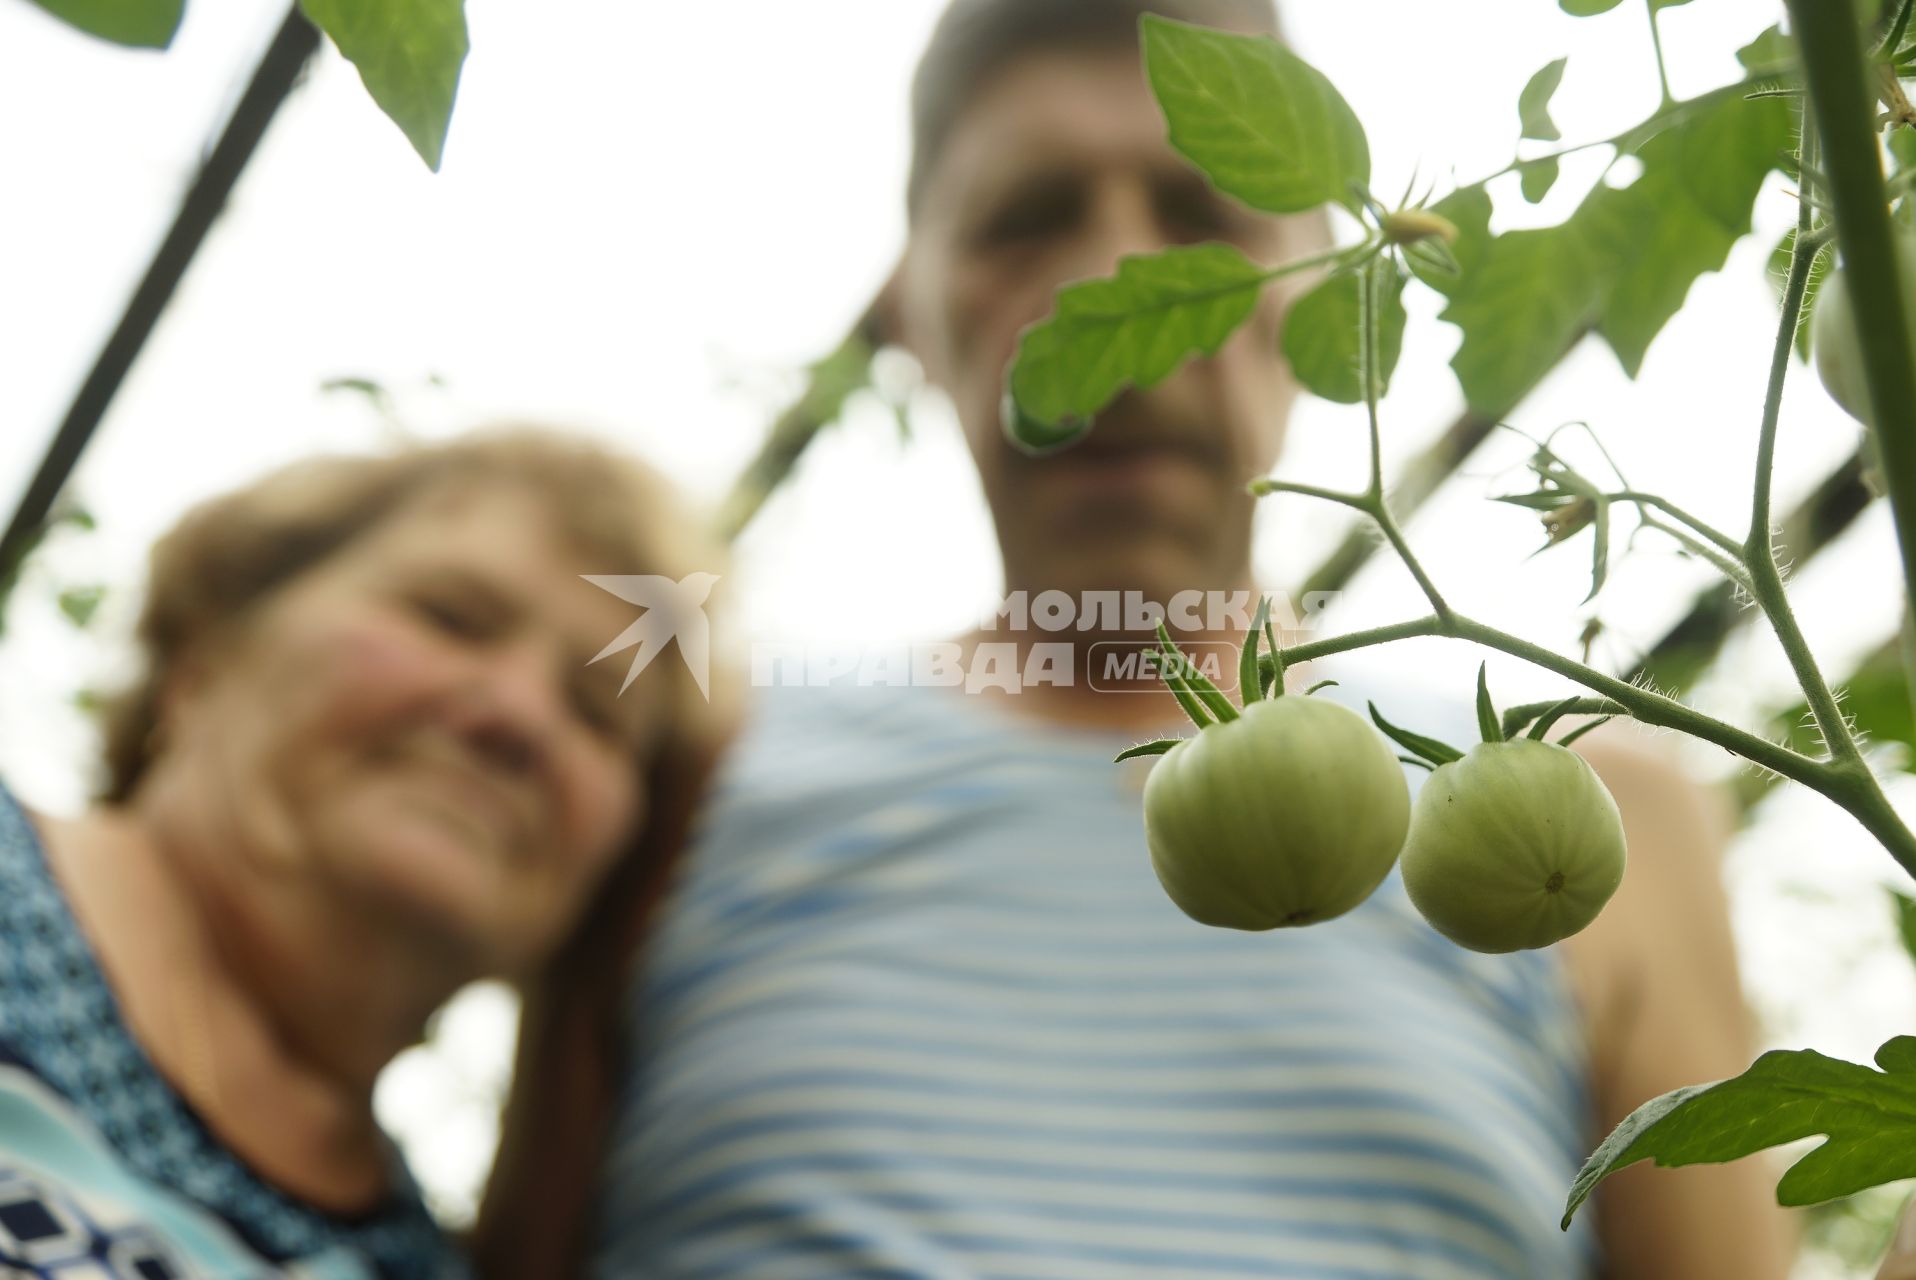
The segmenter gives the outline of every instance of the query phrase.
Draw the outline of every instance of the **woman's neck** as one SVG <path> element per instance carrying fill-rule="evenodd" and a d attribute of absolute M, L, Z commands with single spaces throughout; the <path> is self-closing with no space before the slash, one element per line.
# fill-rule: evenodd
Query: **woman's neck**
<path fill-rule="evenodd" d="M 389 1162 L 372 1110 L 372 1086 L 381 1067 L 419 1036 L 426 1017 L 452 991 L 400 943 L 363 926 L 329 930 L 321 892 L 309 888 L 289 893 L 247 883 L 245 866 L 159 837 L 137 808 L 96 810 L 71 822 L 42 820 L 50 861 L 134 1036 L 155 1064 L 224 1144 L 270 1182 L 322 1209 L 347 1213 L 376 1205 L 388 1188 Z M 311 909 L 297 909 L 301 892 Z"/>

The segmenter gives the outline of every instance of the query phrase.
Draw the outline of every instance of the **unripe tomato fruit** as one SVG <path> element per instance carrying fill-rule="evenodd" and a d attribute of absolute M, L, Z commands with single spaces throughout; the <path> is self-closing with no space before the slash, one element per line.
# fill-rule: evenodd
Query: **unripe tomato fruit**
<path fill-rule="evenodd" d="M 1187 915 L 1204 924 L 1250 931 L 1315 923 L 1341 915 L 1363 902 L 1387 876 L 1404 842 L 1411 807 L 1402 767 L 1388 742 L 1357 713 L 1339 704 L 1301 694 L 1251 702 L 1237 719 L 1207 726 L 1160 757 L 1146 781 L 1143 803 L 1146 832 L 1154 870 L 1168 895 Z"/>
<path fill-rule="evenodd" d="M 1869 423 L 1869 400 L 1858 335 L 1849 300 L 1846 267 L 1839 265 L 1832 268 L 1819 286 L 1810 323 L 1811 351 L 1820 377 L 1833 399 L 1858 422 Z M 1906 325 L 1916 331 L 1916 232 L 1899 223 L 1892 227 Z"/>
<path fill-rule="evenodd" d="M 1436 930 L 1465 948 L 1492 953 L 1546 946 L 1579 931 L 1593 920 L 1618 887 L 1625 868 L 1625 836 L 1615 800 L 1585 760 L 1565 747 L 1526 738 L 1478 744 L 1459 760 L 1438 767 L 1425 782 L 1417 798 L 1401 862 L 1403 881 L 1412 903 Z"/>

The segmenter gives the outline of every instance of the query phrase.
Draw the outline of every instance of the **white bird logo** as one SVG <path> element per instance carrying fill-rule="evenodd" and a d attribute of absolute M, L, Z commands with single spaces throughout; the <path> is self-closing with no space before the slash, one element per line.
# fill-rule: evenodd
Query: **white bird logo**
<path fill-rule="evenodd" d="M 636 644 L 638 648 L 620 690 L 621 695 L 664 647 L 676 637 L 682 655 L 702 695 L 709 699 L 710 623 L 702 608 L 719 576 L 705 572 L 693 572 L 678 582 L 660 575 L 581 575 L 585 580 L 630 603 L 643 607 L 645 612 L 588 662 L 588 666 Z"/>

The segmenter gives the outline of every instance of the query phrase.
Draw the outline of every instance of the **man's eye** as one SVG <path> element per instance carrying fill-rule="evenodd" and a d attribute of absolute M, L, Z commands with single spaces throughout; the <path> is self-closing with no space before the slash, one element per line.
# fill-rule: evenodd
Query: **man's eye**
<path fill-rule="evenodd" d="M 1214 192 L 1205 187 L 1193 185 L 1181 185 L 1160 192 L 1157 201 L 1159 215 L 1171 236 L 1180 242 L 1230 237 L 1240 229 L 1243 219 Z"/>
<path fill-rule="evenodd" d="M 1057 234 L 1069 228 L 1079 216 L 1081 202 L 1073 190 L 1050 189 L 1025 193 L 1002 206 L 983 223 L 977 236 L 979 243 L 989 246 L 1016 244 Z"/>

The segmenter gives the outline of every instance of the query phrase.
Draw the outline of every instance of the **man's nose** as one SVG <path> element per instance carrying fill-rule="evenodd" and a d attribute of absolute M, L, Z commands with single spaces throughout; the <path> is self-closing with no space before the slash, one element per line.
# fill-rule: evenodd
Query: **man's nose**
<path fill-rule="evenodd" d="M 1159 252 L 1170 242 L 1170 237 L 1147 190 L 1134 182 L 1111 181 L 1097 188 L 1083 224 L 1083 230 L 1072 255 L 1072 278 L 1106 277 L 1114 273 L 1122 257 Z"/>

